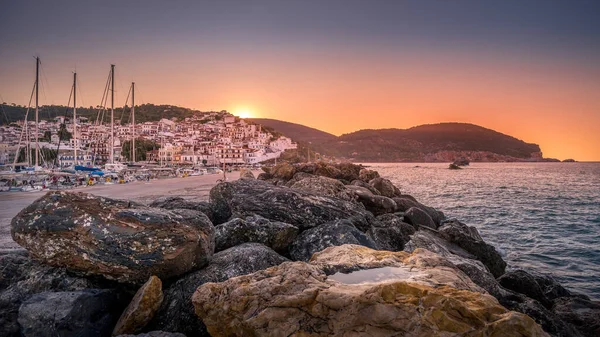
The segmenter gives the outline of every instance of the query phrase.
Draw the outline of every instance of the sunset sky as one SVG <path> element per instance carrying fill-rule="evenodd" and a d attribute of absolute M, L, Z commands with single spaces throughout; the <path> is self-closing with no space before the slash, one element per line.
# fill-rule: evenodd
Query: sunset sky
<path fill-rule="evenodd" d="M 454 121 L 478 124 L 540 145 L 546 157 L 600 161 L 600 1 L 505 0 L 499 1 L 304 0 L 300 1 L 176 1 L 127 0 L 115 1 L 46 1 L 4 0 L 0 17 L 0 101 L 27 105 L 35 75 L 35 56 L 41 56 L 43 70 L 41 104 L 67 104 L 73 71 L 77 70 L 81 91 L 79 102 L 84 106 L 99 105 L 111 62 L 116 64 L 116 102 L 123 106 L 130 83 L 136 81 L 138 103 L 171 104 L 203 110 L 227 110 L 237 114 L 247 111 L 254 117 L 273 118 L 311 126 L 337 135 L 365 128 L 405 128 L 422 124 Z"/>

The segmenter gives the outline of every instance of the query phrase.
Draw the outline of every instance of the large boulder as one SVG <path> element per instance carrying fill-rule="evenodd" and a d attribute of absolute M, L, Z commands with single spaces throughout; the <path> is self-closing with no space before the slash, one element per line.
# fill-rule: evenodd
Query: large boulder
<path fill-rule="evenodd" d="M 381 195 L 381 193 L 376 189 L 368 183 L 361 180 L 355 180 L 350 183 L 351 186 L 356 186 L 364 188 L 368 190 L 374 195 Z"/>
<path fill-rule="evenodd" d="M 553 336 L 564 337 L 578 337 L 583 336 L 575 328 L 561 319 L 560 316 L 545 307 L 537 301 L 519 293 L 509 291 L 498 299 L 499 303 L 509 310 L 513 310 L 527 315 L 543 328 L 543 330 Z"/>
<path fill-rule="evenodd" d="M 210 203 L 206 201 L 197 201 L 187 200 L 181 197 L 177 196 L 165 196 L 157 199 L 152 202 L 149 206 L 155 208 L 162 208 L 171 210 L 178 209 L 185 209 L 196 210 L 201 212 L 208 217 L 211 222 L 214 222 L 214 216 L 212 208 Z"/>
<path fill-rule="evenodd" d="M 359 177 L 358 179 L 363 181 L 367 183 L 372 180 L 380 177 L 378 172 L 377 171 L 364 168 L 359 171 Z"/>
<path fill-rule="evenodd" d="M 483 263 L 495 277 L 500 277 L 505 271 L 506 267 L 506 263 L 502 258 L 500 254 L 496 251 L 494 247 L 484 242 L 475 227 L 470 227 L 458 221 L 457 220 L 444 222 L 438 229 L 441 237 L 446 240 L 457 245 L 477 257 L 477 259 Z"/>
<path fill-rule="evenodd" d="M 401 195 L 400 190 L 389 180 L 381 177 L 377 177 L 369 181 L 369 184 L 374 188 L 379 191 L 381 195 L 390 198 L 396 197 Z"/>
<path fill-rule="evenodd" d="M 417 201 L 412 196 L 408 195 L 403 195 L 392 198 L 396 203 L 398 211 L 405 212 L 409 209 L 413 207 L 418 208 L 425 212 L 429 215 L 436 225 L 436 227 L 440 225 L 443 220 L 445 220 L 445 216 L 443 212 L 436 210 L 435 208 L 424 205 Z"/>
<path fill-rule="evenodd" d="M 280 264 L 289 260 L 264 245 L 256 243 L 247 243 L 216 253 L 213 257 L 209 265 L 205 268 L 194 272 L 187 275 L 165 288 L 163 302 L 158 312 L 148 326 L 148 330 L 158 330 L 183 333 L 188 336 L 209 336 L 202 321 L 195 315 L 191 298 L 195 290 L 203 284 L 210 282 L 222 282 L 233 277 L 248 274 Z"/>
<path fill-rule="evenodd" d="M 314 176 L 312 177 L 306 177 L 297 181 L 289 187 L 296 190 L 304 191 L 320 195 L 335 197 L 343 200 L 354 201 L 354 194 L 347 189 L 339 180 L 331 178 L 319 176 Z"/>
<path fill-rule="evenodd" d="M 350 182 L 354 180 L 359 179 L 359 175 L 362 168 L 360 165 L 357 165 L 352 163 L 344 162 L 345 163 L 341 163 L 337 164 L 337 168 L 340 170 L 340 174 L 335 178 L 344 180 Z"/>
<path fill-rule="evenodd" d="M 354 202 L 273 185 L 259 180 L 237 180 L 237 181 L 221 183 L 212 188 L 210 192 L 210 200 L 215 211 L 216 224 L 224 223 L 231 218 L 242 218 L 246 216 L 256 214 L 273 221 L 280 221 L 294 225 L 302 230 L 339 219 L 355 218 L 359 221 L 370 223 L 374 218 L 361 204 Z"/>
<path fill-rule="evenodd" d="M 419 208 L 415 207 L 410 207 L 404 214 L 404 220 L 415 227 L 416 230 L 423 226 L 429 228 L 436 229 L 437 227 L 435 223 L 429 215 L 424 211 Z"/>
<path fill-rule="evenodd" d="M 319 177 L 312 174 L 307 173 L 303 172 L 299 172 L 295 173 L 293 178 L 286 182 L 285 186 L 287 187 L 291 187 L 292 186 L 297 182 L 304 179 L 308 178 L 312 178 Z"/>
<path fill-rule="evenodd" d="M 498 278 L 498 283 L 505 288 L 525 295 L 539 302 L 549 309 L 552 307 L 552 303 L 545 295 L 533 275 L 530 274 L 523 270 L 513 270 L 505 273 Z"/>
<path fill-rule="evenodd" d="M 410 236 L 416 232 L 413 226 L 402 221 L 402 219 L 394 214 L 385 214 L 377 217 L 377 221 L 369 230 L 367 234 L 377 245 L 380 249 L 390 251 L 400 251 L 404 249 L 404 244 L 410 240 Z"/>
<path fill-rule="evenodd" d="M 553 310 L 556 315 L 576 328 L 582 335 L 587 337 L 600 336 L 600 301 L 592 301 L 579 297 L 573 296 L 571 297 L 562 297 L 557 299 L 554 304 Z"/>
<path fill-rule="evenodd" d="M 292 179 L 293 177 L 296 172 L 296 170 L 294 166 L 287 162 L 282 162 L 277 165 L 271 168 L 268 173 L 274 178 L 277 179 L 285 180 L 286 181 Z"/>
<path fill-rule="evenodd" d="M 502 336 L 542 336 L 546 335 L 534 321 L 525 315 L 506 310 L 492 297 L 486 294 L 459 271 L 436 255 L 425 251 L 417 251 L 411 255 L 402 252 L 394 253 L 345 246 L 329 248 L 326 258 L 313 258 L 315 264 L 291 262 L 219 283 L 207 283 L 198 288 L 192 299 L 196 312 L 206 325 L 211 336 L 366 336 L 457 336 L 461 335 Z M 333 260 L 334 265 L 367 266 L 348 274 L 338 273 L 328 276 L 323 270 L 323 265 Z M 394 261 L 381 266 L 380 260 Z"/>
<path fill-rule="evenodd" d="M 321 162 L 319 162 L 314 173 L 315 175 L 320 176 L 331 178 L 338 179 L 341 177 L 342 173 L 340 169 L 333 165 Z"/>
<path fill-rule="evenodd" d="M 269 220 L 257 215 L 253 215 L 242 219 L 236 218 L 231 220 L 216 227 L 215 240 L 216 246 L 215 251 L 218 252 L 248 242 L 254 242 L 263 244 L 271 248 L 281 254 L 287 254 L 290 245 L 299 233 L 298 227 L 286 223 Z"/>
<path fill-rule="evenodd" d="M 125 310 L 121 315 L 116 325 L 113 330 L 113 336 L 124 334 L 138 333 L 147 325 L 154 316 L 163 301 L 162 284 L 161 280 L 155 276 L 151 276 L 147 282 L 139 289 Z"/>
<path fill-rule="evenodd" d="M 120 312 L 126 304 L 117 292 L 110 290 L 86 289 L 72 292 L 45 292 L 34 295 L 21 304 L 18 316 L 18 321 L 21 326 L 21 334 L 26 337 L 83 336 L 109 336 Z"/>
<path fill-rule="evenodd" d="M 0 255 L 0 336 L 21 336 L 21 328 L 17 321 L 19 308 L 22 302 L 26 300 L 32 295 L 43 292 L 77 291 L 89 288 L 111 288 L 116 285 L 103 279 L 77 277 L 69 273 L 63 268 L 56 268 L 41 264 L 24 255 L 16 254 Z"/>
<path fill-rule="evenodd" d="M 338 246 L 346 244 L 353 244 L 360 245 L 375 249 L 379 248 L 375 242 L 368 236 L 359 230 L 348 220 L 338 220 L 333 222 L 320 225 L 316 227 L 307 230 L 301 233 L 292 244 L 290 248 L 290 254 L 293 260 L 308 261 L 313 254 L 328 247 L 334 246 Z"/>
<path fill-rule="evenodd" d="M 354 185 L 347 185 L 346 189 L 352 192 L 356 197 L 358 201 L 364 205 L 366 209 L 375 215 L 378 215 L 395 212 L 396 208 L 396 203 L 390 198 L 380 195 L 376 195 L 372 194 L 369 190 L 363 187 Z"/>
<path fill-rule="evenodd" d="M 49 265 L 66 268 L 72 271 L 88 275 L 96 275 L 122 282 L 143 283 L 153 274 L 165 279 L 183 274 L 190 270 L 206 265 L 214 250 L 214 228 L 208 219 L 197 211 L 187 210 L 167 210 L 147 207 L 125 201 L 99 197 L 83 193 L 50 192 L 21 211 L 12 221 L 11 233 L 14 240 L 29 251 L 31 255 Z"/>
<path fill-rule="evenodd" d="M 563 287 L 552 275 L 548 274 L 543 274 L 534 272 L 530 272 L 542 291 L 545 297 L 552 301 L 560 297 L 565 297 L 576 296 Z"/>

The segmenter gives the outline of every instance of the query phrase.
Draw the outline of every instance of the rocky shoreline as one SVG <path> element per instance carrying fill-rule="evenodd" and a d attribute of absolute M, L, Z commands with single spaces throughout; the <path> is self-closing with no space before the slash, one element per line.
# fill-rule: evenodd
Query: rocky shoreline
<path fill-rule="evenodd" d="M 600 303 L 565 289 L 549 275 L 519 270 L 506 272 L 506 264 L 494 247 L 484 242 L 477 230 L 417 201 L 377 173 L 354 164 L 280 164 L 257 176 L 245 171 L 237 181 L 220 183 L 211 190 L 209 201 L 195 201 L 175 196 L 161 197 L 148 205 L 78 193 L 50 192 L 21 211 L 11 222 L 13 239 L 28 251 L 0 254 L 0 336 L 343 336 L 600 336 Z"/>

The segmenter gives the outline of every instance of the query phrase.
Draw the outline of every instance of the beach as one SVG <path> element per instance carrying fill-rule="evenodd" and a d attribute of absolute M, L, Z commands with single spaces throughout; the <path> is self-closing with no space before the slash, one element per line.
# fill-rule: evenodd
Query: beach
<path fill-rule="evenodd" d="M 66 191 L 72 192 L 82 192 L 111 198 L 132 200 L 146 204 L 161 196 L 179 196 L 201 200 L 208 200 L 209 190 L 223 177 L 219 174 L 195 176 L 154 180 L 147 182 L 139 181 L 125 184 L 84 186 Z M 35 200 L 43 196 L 45 192 L 2 192 L 0 196 L 0 252 L 10 250 L 21 249 L 12 239 L 10 233 L 10 222 L 15 215 Z M 239 170 L 227 174 L 227 180 L 237 180 L 239 176 Z M 261 172 L 255 171 L 255 175 Z"/>

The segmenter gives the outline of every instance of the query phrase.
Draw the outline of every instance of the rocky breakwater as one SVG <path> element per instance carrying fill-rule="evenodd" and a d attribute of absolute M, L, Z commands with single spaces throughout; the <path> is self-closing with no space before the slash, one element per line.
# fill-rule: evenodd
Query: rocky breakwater
<path fill-rule="evenodd" d="M 376 172 L 356 165 L 316 163 L 293 165 L 283 163 L 254 178 L 250 174 L 237 181 L 220 183 L 211 190 L 209 201 L 185 200 L 177 197 L 161 198 L 149 206 L 80 194 L 50 193 L 26 208 L 13 221 L 13 237 L 29 252 L 0 256 L 0 305 L 10 308 L 0 312 L 0 336 L 113 335 L 166 336 L 227 336 L 270 335 L 323 336 L 346 335 L 477 336 L 597 336 L 600 331 L 600 305 L 580 294 L 573 294 L 545 274 L 509 270 L 494 247 L 484 242 L 475 228 L 448 218 L 441 212 L 419 202 Z M 77 316 L 80 303 L 89 298 L 99 304 Z M 63 315 L 56 318 L 43 309 L 61 302 Z"/>

